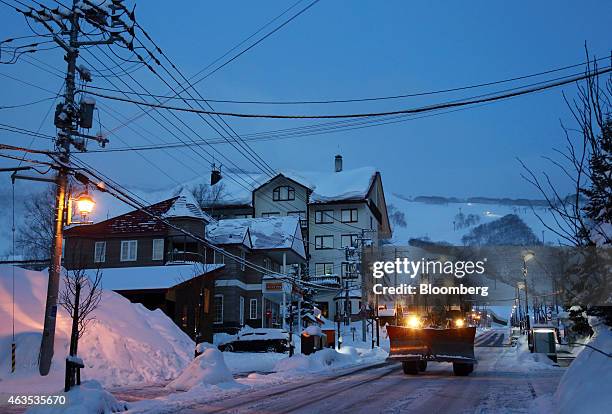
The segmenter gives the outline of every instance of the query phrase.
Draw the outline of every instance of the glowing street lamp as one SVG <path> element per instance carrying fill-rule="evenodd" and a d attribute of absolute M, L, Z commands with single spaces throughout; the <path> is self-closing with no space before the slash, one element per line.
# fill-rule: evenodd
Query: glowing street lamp
<path fill-rule="evenodd" d="M 91 197 L 88 192 L 86 188 L 85 191 L 75 198 L 71 197 L 68 198 L 67 219 L 67 225 L 78 224 L 90 224 L 92 223 L 86 219 L 92 212 L 96 204 L 92 197 Z M 76 210 L 81 217 L 81 221 L 75 221 L 72 219 L 73 213 L 73 207 L 76 202 Z"/>
<path fill-rule="evenodd" d="M 92 211 L 95 206 L 95 202 L 87 192 L 80 195 L 77 199 L 77 208 L 84 220 Z"/>

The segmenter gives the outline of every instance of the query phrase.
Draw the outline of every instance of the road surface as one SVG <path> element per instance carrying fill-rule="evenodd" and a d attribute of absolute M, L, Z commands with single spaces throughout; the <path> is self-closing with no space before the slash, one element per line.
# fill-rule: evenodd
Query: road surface
<path fill-rule="evenodd" d="M 405 376 L 399 364 L 381 364 L 335 375 L 321 376 L 296 383 L 286 384 L 180 409 L 182 413 L 369 413 L 526 413 L 532 400 L 540 395 L 554 392 L 564 369 L 557 367 L 527 371 L 516 363 L 515 348 L 504 347 L 504 337 L 501 331 L 491 331 L 478 338 L 476 352 L 479 363 L 470 377 L 453 377 L 451 364 L 429 363 L 427 371 L 417 376 Z"/>

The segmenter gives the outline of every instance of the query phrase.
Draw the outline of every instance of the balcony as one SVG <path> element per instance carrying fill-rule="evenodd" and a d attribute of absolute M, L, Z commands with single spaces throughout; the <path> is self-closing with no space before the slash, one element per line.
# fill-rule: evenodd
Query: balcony
<path fill-rule="evenodd" d="M 166 259 L 166 263 L 200 263 L 204 262 L 204 257 L 200 254 L 196 252 L 182 251 L 178 251 L 174 250 L 176 251 L 167 252 Z"/>
<path fill-rule="evenodd" d="M 339 275 L 318 275 L 316 276 L 312 276 L 310 282 L 317 284 L 322 285 L 333 288 L 341 288 L 341 281 Z"/>

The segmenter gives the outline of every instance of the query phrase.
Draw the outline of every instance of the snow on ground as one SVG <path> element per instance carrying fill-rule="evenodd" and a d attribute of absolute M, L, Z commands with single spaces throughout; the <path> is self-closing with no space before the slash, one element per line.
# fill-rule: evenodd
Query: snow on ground
<path fill-rule="evenodd" d="M 63 405 L 47 406 L 36 406 L 31 408 L 26 412 L 29 414 L 72 414 L 95 413 L 113 413 L 127 410 L 127 403 L 118 401 L 112 394 L 103 389 L 102 385 L 98 381 L 92 380 L 81 383 L 81 387 L 75 387 L 65 394 L 67 404 Z"/>
<path fill-rule="evenodd" d="M 121 296 L 111 291 L 104 291 L 101 302 L 95 313 L 95 318 L 79 343 L 79 355 L 84 361 L 86 367 L 82 371 L 83 380 L 95 379 L 105 387 L 136 384 L 165 382 L 177 376 L 193 357 L 194 343 L 160 310 L 150 311 L 139 304 L 133 304 Z M 11 293 L 12 267 L 0 265 L 0 366 L 0 394 L 16 393 L 26 390 L 30 393 L 39 392 L 53 392 L 63 388 L 64 360 L 67 354 L 71 324 L 69 316 L 59 306 L 53 362 L 49 376 L 40 377 L 38 373 L 37 360 L 39 350 L 48 277 L 46 273 L 15 268 L 15 328 L 17 348 L 16 352 L 17 370 L 13 375 L 10 371 L 11 326 L 12 306 Z"/>
<path fill-rule="evenodd" d="M 612 404 L 612 399 L 610 395 L 610 387 L 612 383 L 612 359 L 590 348 L 585 348 L 571 364 L 565 373 L 554 396 L 550 400 L 554 408 L 561 414 L 572 413 L 572 414 L 609 412 Z M 595 332 L 588 345 L 609 353 L 612 349 L 612 329 L 593 317 L 589 317 L 589 323 Z"/>
<path fill-rule="evenodd" d="M 230 383 L 234 382 L 232 374 L 225 363 L 224 357 L 220 351 L 213 346 L 211 346 L 206 349 L 183 370 L 178 377 L 168 384 L 166 388 L 177 391 L 187 391 L 197 386 L 211 384 Z"/>

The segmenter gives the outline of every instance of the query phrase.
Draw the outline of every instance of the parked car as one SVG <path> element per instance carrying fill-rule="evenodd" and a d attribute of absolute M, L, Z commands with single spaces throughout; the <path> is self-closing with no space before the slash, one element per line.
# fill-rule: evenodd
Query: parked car
<path fill-rule="evenodd" d="M 287 332 L 281 329 L 257 328 L 239 332 L 238 334 L 230 338 L 218 345 L 219 350 L 226 352 L 271 352 L 284 353 L 288 351 L 289 347 L 289 337 Z"/>

